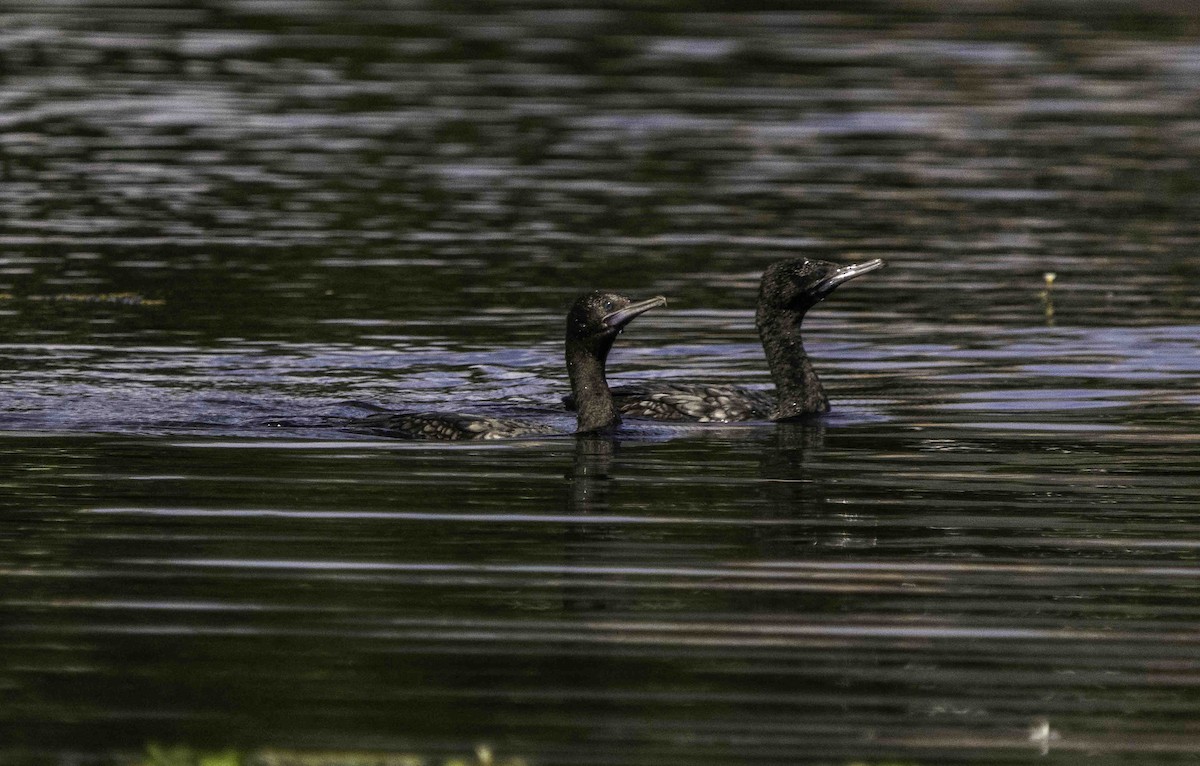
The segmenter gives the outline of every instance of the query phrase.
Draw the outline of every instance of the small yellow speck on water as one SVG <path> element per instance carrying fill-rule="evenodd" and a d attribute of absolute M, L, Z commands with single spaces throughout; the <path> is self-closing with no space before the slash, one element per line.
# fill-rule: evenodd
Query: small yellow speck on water
<path fill-rule="evenodd" d="M 1057 276 L 1055 272 L 1045 272 L 1043 276 L 1047 289 L 1051 288 Z"/>
<path fill-rule="evenodd" d="M 493 762 L 493 753 L 490 747 L 484 744 L 480 744 L 474 750 L 480 766 L 492 766 Z"/>

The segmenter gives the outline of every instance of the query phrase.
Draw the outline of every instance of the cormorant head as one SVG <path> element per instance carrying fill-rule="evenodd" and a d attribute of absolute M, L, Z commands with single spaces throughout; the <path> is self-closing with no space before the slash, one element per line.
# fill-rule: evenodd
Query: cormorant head
<path fill-rule="evenodd" d="M 844 282 L 885 266 L 884 261 L 877 259 L 858 264 L 843 266 L 829 262 L 803 258 L 772 263 L 763 274 L 760 291 L 760 308 L 770 308 L 779 311 L 790 311 L 803 313 L 823 299 Z"/>
<path fill-rule="evenodd" d="M 593 349 L 606 351 L 627 324 L 640 315 L 654 308 L 666 305 L 666 299 L 660 296 L 640 301 L 635 301 L 623 295 L 598 291 L 593 291 L 578 298 L 569 311 L 567 318 L 567 341 L 581 343 Z"/>

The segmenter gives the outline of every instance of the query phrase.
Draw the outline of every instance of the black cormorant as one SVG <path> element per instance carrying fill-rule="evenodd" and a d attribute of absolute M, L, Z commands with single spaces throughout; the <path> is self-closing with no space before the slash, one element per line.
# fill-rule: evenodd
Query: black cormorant
<path fill-rule="evenodd" d="M 802 343 L 801 324 L 807 312 L 844 282 L 882 267 L 885 263 L 878 259 L 847 266 L 805 258 L 776 262 L 767 268 L 762 277 L 756 314 L 756 324 L 776 390 L 772 392 L 717 385 L 711 386 L 659 382 L 618 386 L 612 391 L 620 412 L 631 417 L 678 421 L 723 422 L 763 419 L 780 420 L 829 411 L 828 399 Z M 574 397 L 563 399 L 569 409 L 574 408 Z"/>
<path fill-rule="evenodd" d="M 667 304 L 662 296 L 636 302 L 622 295 L 596 291 L 579 297 L 568 312 L 566 324 L 566 363 L 573 395 L 579 403 L 576 433 L 587 433 L 614 429 L 620 422 L 620 415 L 606 381 L 605 366 L 607 356 L 616 338 L 631 321 L 646 311 Z M 382 413 L 359 419 L 352 424 L 353 430 L 396 438 L 447 440 L 473 440 L 561 434 L 559 430 L 548 425 L 517 420 L 498 419 L 472 414 L 433 412 Z"/>

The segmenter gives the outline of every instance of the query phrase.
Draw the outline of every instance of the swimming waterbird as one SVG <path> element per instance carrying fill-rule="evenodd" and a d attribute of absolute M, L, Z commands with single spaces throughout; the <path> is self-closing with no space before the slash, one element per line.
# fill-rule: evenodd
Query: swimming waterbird
<path fill-rule="evenodd" d="M 710 386 L 658 382 L 617 386 L 613 390 L 613 396 L 621 413 L 633 417 L 673 421 L 725 422 L 763 419 L 783 420 L 829 411 L 829 400 L 802 343 L 801 325 L 806 313 L 843 283 L 884 266 L 884 261 L 878 259 L 845 266 L 805 257 L 772 263 L 762 275 L 756 317 L 756 324 L 775 387 L 774 392 L 717 385 Z M 568 409 L 574 409 L 576 398 L 569 395 L 563 399 Z"/>
<path fill-rule="evenodd" d="M 614 429 L 620 424 L 620 416 L 606 380 L 605 367 L 608 354 L 616 338 L 633 319 L 654 308 L 666 305 L 666 298 L 659 296 L 638 302 L 619 294 L 596 291 L 578 297 L 569 311 L 566 322 L 566 364 L 574 399 L 579 402 L 576 433 L 591 433 Z M 474 414 L 433 412 L 379 413 L 352 422 L 352 430 L 395 438 L 443 440 L 484 440 L 560 434 L 559 430 L 545 424 L 488 417 Z"/>

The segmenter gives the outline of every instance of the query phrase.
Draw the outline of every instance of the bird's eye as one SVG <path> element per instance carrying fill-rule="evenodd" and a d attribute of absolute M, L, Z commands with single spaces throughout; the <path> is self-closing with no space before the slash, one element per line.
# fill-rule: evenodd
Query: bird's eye
<path fill-rule="evenodd" d="M 614 302 L 610 299 L 606 299 L 603 303 L 603 308 L 606 312 L 610 312 L 614 310 L 615 306 Z"/>

